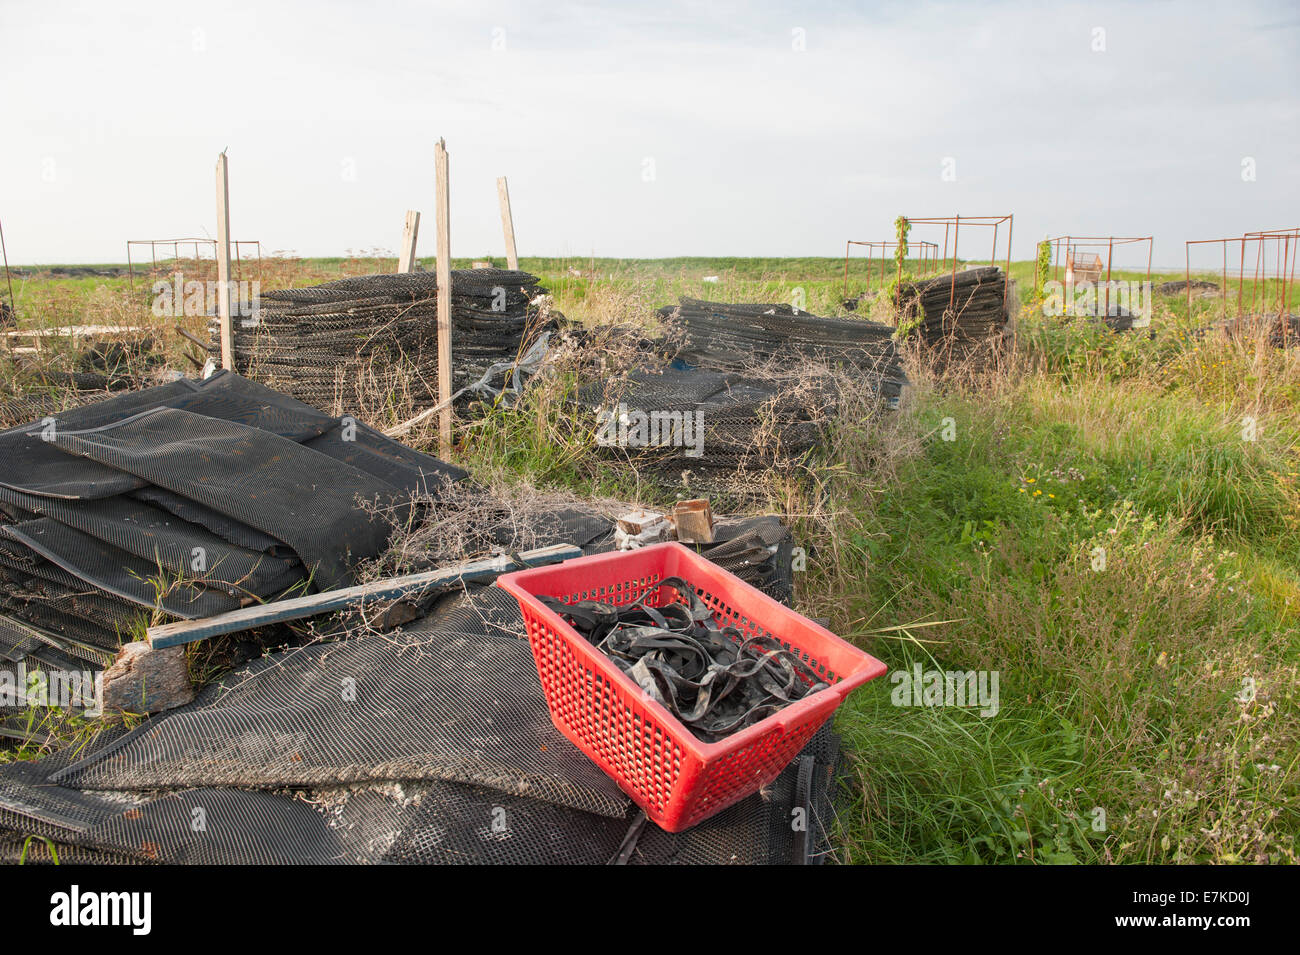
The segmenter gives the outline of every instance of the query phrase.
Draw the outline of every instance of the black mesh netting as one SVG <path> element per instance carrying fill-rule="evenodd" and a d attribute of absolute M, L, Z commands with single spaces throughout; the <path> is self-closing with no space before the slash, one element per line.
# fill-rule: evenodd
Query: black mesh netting
<path fill-rule="evenodd" d="M 85 742 L 72 745 L 39 760 L 20 760 L 0 765 L 0 835 L 21 832 L 28 835 L 35 834 L 60 839 L 85 831 L 97 823 L 142 801 L 140 797 L 121 793 L 90 793 L 60 786 L 50 781 L 50 776 L 74 762 L 91 756 L 116 742 L 124 734 L 121 728 L 103 731 Z"/>
<path fill-rule="evenodd" d="M 540 695 L 531 655 L 516 607 L 506 636 L 478 621 L 479 614 L 508 613 L 513 600 L 493 588 L 480 596 L 487 609 L 467 608 L 449 625 L 420 623 L 403 632 L 314 645 L 269 655 L 207 692 L 193 704 L 161 715 L 102 755 L 63 771 L 57 780 L 84 788 L 129 790 L 208 785 L 272 787 L 385 779 L 447 779 L 483 785 L 606 814 L 621 815 L 628 803 L 616 786 L 557 732 Z"/>
<path fill-rule="evenodd" d="M 50 442 L 71 455 L 83 456 L 223 512 L 288 544 L 325 585 L 335 586 L 349 578 L 349 566 L 379 553 L 390 529 L 356 505 L 361 502 L 395 501 L 399 489 L 364 471 L 291 441 L 257 428 L 169 408 L 160 408 L 91 431 L 57 432 Z"/>
<path fill-rule="evenodd" d="M 238 595 L 180 580 L 164 583 L 157 564 L 137 557 L 99 539 L 49 519 L 39 519 L 0 528 L 7 535 L 81 580 L 103 592 L 148 607 L 158 605 L 174 616 L 185 618 L 209 616 L 239 608 Z"/>
<path fill-rule="evenodd" d="M 839 740 L 825 730 L 773 784 L 684 833 L 667 834 L 633 811 L 616 819 L 479 786 L 439 781 L 386 783 L 374 786 L 320 788 L 293 792 L 200 788 L 144 799 L 123 797 L 117 801 L 8 777 L 0 766 L 0 806 L 15 805 L 17 812 L 0 808 L 0 861 L 16 862 L 28 835 L 49 839 L 62 862 L 103 863 L 291 864 L 800 864 L 819 861 L 826 851 L 833 815 L 833 785 Z M 51 862 L 49 846 L 42 840 L 27 843 L 28 862 Z"/>
<path fill-rule="evenodd" d="M 400 396 L 418 411 L 438 402 L 437 349 L 437 274 L 418 272 L 355 277 L 306 288 L 273 291 L 262 294 L 255 318 L 235 322 L 235 366 L 241 373 L 320 408 L 342 407 L 358 399 L 357 389 Z M 543 292 L 536 277 L 526 272 L 495 269 L 453 270 L 451 304 L 453 353 L 453 392 L 479 380 L 493 363 L 515 360 L 552 325 L 531 303 Z M 219 334 L 212 328 L 212 353 L 219 354 Z"/>
<path fill-rule="evenodd" d="M 116 799 L 49 786 L 34 772 L 25 778 L 0 767 L 0 862 L 16 862 L 29 835 L 44 837 L 26 843 L 29 862 L 51 862 L 48 838 L 61 862 L 106 863 L 291 864 L 802 864 L 819 861 L 826 852 L 833 821 L 833 792 L 839 740 L 825 729 L 774 783 L 684 833 L 667 834 L 633 811 L 616 819 L 483 787 L 436 781 L 274 792 L 200 788 L 149 798 L 122 796 Z"/>
<path fill-rule="evenodd" d="M 187 574 L 196 568 L 195 548 L 199 548 L 203 562 L 208 568 L 205 580 L 208 587 L 224 582 L 232 593 L 269 593 L 278 585 L 282 588 L 302 574 L 297 559 L 284 558 L 234 544 L 200 526 L 180 521 L 167 511 L 126 496 L 73 503 L 65 500 L 26 495 L 0 488 L 0 501 L 11 501 L 60 525 L 75 529 L 149 562 L 156 572 L 158 568 L 178 575 Z"/>
<path fill-rule="evenodd" d="M 180 380 L 73 409 L 0 434 L 0 656 L 11 663 L 30 657 L 49 667 L 103 666 L 141 619 L 154 612 L 178 619 L 206 616 L 307 587 L 350 584 L 354 567 L 384 551 L 393 527 L 408 519 L 413 496 L 435 500 L 446 483 L 463 479 L 464 471 L 402 446 L 349 417 L 335 418 L 239 376 L 222 372 L 202 382 Z"/>

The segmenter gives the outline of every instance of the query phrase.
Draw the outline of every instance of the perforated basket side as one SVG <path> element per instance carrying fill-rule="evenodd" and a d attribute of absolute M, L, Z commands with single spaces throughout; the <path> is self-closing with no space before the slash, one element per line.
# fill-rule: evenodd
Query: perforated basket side
<path fill-rule="evenodd" d="M 543 691 L 554 725 L 604 770 L 642 807 L 650 818 L 667 828 L 672 824 L 670 806 L 682 804 L 698 778 L 703 761 L 683 745 L 684 726 L 660 718 L 646 702 L 640 692 L 621 685 L 626 679 L 576 635 L 565 634 L 524 604 L 523 616 Z"/>
<path fill-rule="evenodd" d="M 832 714 L 839 700 L 828 693 L 819 713 L 802 718 L 792 726 L 775 725 L 749 744 L 722 754 L 705 764 L 698 780 L 695 796 L 680 822 L 681 828 L 686 828 L 737 802 L 776 779 Z"/>

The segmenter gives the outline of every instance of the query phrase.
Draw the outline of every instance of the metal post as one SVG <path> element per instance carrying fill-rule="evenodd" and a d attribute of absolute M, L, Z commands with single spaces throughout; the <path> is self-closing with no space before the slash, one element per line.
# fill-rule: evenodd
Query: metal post
<path fill-rule="evenodd" d="M 1285 238 L 1285 250 L 1283 254 L 1280 271 L 1281 289 L 1280 296 L 1279 319 L 1282 323 L 1283 349 L 1288 348 L 1289 329 L 1290 325 L 1287 298 L 1287 275 L 1286 268 L 1291 256 L 1291 237 L 1289 233 Z"/>
<path fill-rule="evenodd" d="M 1007 237 L 1008 249 L 1006 263 L 1006 272 L 1004 278 L 1004 309 L 1006 306 L 1006 301 L 1009 294 L 1010 270 L 1014 216 L 1012 215 L 1007 216 L 1008 228 L 1008 233 Z"/>
<path fill-rule="evenodd" d="M 958 213 L 954 218 L 953 243 L 953 261 L 950 280 L 950 299 L 948 307 L 949 311 L 952 310 L 955 299 L 955 276 L 957 260 L 957 253 L 959 238 L 960 217 Z"/>
<path fill-rule="evenodd" d="M 1106 282 L 1106 293 L 1103 317 L 1108 319 L 1109 315 L 1109 297 L 1113 251 L 1113 237 L 1108 237 L 1108 252 Z"/>
<path fill-rule="evenodd" d="M 1148 264 L 1146 274 L 1146 284 L 1148 288 L 1144 289 L 1144 293 L 1147 297 L 1149 304 L 1150 294 L 1149 288 L 1151 284 L 1151 273 L 1153 250 L 1153 237 L 1148 240 Z"/>
<path fill-rule="evenodd" d="M 1238 300 L 1238 319 L 1241 320 L 1244 294 L 1244 249 L 1245 241 L 1244 237 L 1240 241 L 1239 283 Z"/>
<path fill-rule="evenodd" d="M 1227 256 L 1227 241 L 1225 240 L 1221 243 L 1223 262 L 1221 284 L 1221 288 L 1223 307 L 1223 318 L 1226 322 L 1227 312 L 1226 296 L 1227 274 L 1226 270 Z M 1190 300 L 1190 286 L 1188 290 Z"/>

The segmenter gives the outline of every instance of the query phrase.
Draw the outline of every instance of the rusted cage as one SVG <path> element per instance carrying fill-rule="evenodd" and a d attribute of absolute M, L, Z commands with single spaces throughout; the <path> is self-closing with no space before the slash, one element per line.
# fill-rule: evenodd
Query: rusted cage
<path fill-rule="evenodd" d="M 192 261 L 197 279 L 210 272 L 215 280 L 217 244 L 216 240 L 204 238 L 180 238 L 176 239 L 127 240 L 128 275 L 129 289 L 134 290 L 135 267 L 132 252 L 133 247 L 149 246 L 150 263 L 149 278 L 155 280 L 160 273 L 160 268 L 175 270 Z M 254 251 L 249 257 L 250 262 L 255 255 L 257 266 L 256 279 L 260 282 L 262 275 L 262 256 L 259 240 L 232 240 L 230 244 L 234 253 L 231 264 L 237 281 L 243 281 L 242 266 L 245 259 L 242 247 L 250 247 Z M 182 255 L 186 250 L 193 251 L 193 256 Z M 165 254 L 170 246 L 170 258 Z M 160 262 L 160 249 L 164 255 Z"/>
<path fill-rule="evenodd" d="M 1064 265 L 1064 284 L 1072 286 L 1086 281 L 1095 285 L 1106 284 L 1104 303 L 1105 312 L 1109 314 L 1110 296 L 1109 284 L 1112 276 L 1116 247 L 1145 243 L 1147 247 L 1146 276 L 1145 283 L 1150 286 L 1153 249 L 1153 236 L 1076 236 L 1066 235 L 1047 239 L 1052 249 L 1052 268 L 1053 280 L 1057 280 Z"/>
<path fill-rule="evenodd" d="M 873 264 L 879 250 L 880 271 L 879 276 L 881 286 L 885 285 L 886 263 L 895 258 L 895 252 L 898 246 L 897 241 L 870 241 L 848 240 L 846 244 L 844 271 L 844 295 L 848 296 L 850 260 L 852 247 L 857 246 L 867 248 L 866 289 L 870 291 L 875 270 Z M 927 275 L 937 269 L 938 247 L 936 243 L 927 241 L 909 242 L 907 244 L 909 253 L 915 251 L 918 262 L 918 276 Z"/>
<path fill-rule="evenodd" d="M 1222 315 L 1226 320 L 1229 312 L 1228 295 L 1230 276 L 1231 252 L 1236 251 L 1237 277 L 1237 320 L 1249 319 L 1253 321 L 1272 315 L 1271 292 L 1275 293 L 1277 317 L 1282 323 L 1281 335 L 1284 345 L 1289 344 L 1290 325 L 1288 295 L 1294 289 L 1297 259 L 1300 255 L 1300 226 L 1288 228 L 1247 232 L 1241 236 L 1215 239 L 1189 240 L 1185 243 L 1185 281 L 1189 316 L 1192 308 L 1191 264 L 1192 246 L 1219 245 L 1221 249 L 1220 283 Z M 1251 276 L 1249 295 L 1245 287 L 1248 271 Z"/>
<path fill-rule="evenodd" d="M 999 258 L 999 232 L 1005 225 L 1006 251 L 1004 262 L 1004 275 L 1006 279 L 1006 289 L 1003 302 L 1011 290 L 1010 271 L 1013 214 L 1000 216 L 963 216 L 914 218 L 904 217 L 909 226 L 944 227 L 944 237 L 941 257 L 938 261 L 938 273 L 948 268 L 953 278 L 949 299 L 950 308 L 955 297 L 958 248 L 961 226 L 991 229 L 992 240 L 989 264 L 996 265 Z M 901 269 L 898 277 L 901 282 Z"/>

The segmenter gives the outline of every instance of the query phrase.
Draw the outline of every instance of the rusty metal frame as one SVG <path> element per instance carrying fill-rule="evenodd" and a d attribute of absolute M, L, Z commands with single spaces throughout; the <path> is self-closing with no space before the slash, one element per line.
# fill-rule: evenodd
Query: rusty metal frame
<path fill-rule="evenodd" d="M 884 270 L 890 248 L 897 248 L 898 242 L 893 240 L 865 241 L 847 240 L 846 245 L 844 272 L 844 296 L 848 295 L 850 255 L 852 245 L 867 247 L 867 290 L 870 291 L 872 276 L 871 264 L 876 248 L 881 251 L 881 281 L 883 285 L 885 274 Z M 919 241 L 915 243 L 908 241 L 909 252 L 914 248 L 919 251 L 919 275 L 928 274 L 927 267 L 934 266 L 938 251 L 938 246 L 935 242 Z"/>
<path fill-rule="evenodd" d="M 1106 294 L 1103 314 L 1109 314 L 1109 287 L 1112 273 L 1114 248 L 1118 246 L 1140 243 L 1146 243 L 1148 247 L 1148 255 L 1146 271 L 1146 283 L 1150 285 L 1154 242 L 1152 236 L 1078 236 L 1066 235 L 1047 239 L 1052 248 L 1052 278 L 1056 281 L 1060 264 L 1060 251 L 1063 244 L 1068 257 L 1072 250 L 1106 248 Z"/>
<path fill-rule="evenodd" d="M 948 263 L 948 246 L 950 238 L 952 243 L 952 261 L 949 308 L 951 309 L 955 300 L 955 277 L 957 269 L 960 225 L 992 228 L 993 237 L 990 264 L 996 265 L 998 257 L 998 231 L 1005 222 L 1007 227 L 1006 252 L 1004 274 L 1005 279 L 1004 302 L 1005 307 L 1010 288 L 1010 273 L 1013 214 L 1001 216 L 975 216 L 927 217 L 923 218 L 903 217 L 909 225 L 944 226 L 944 243 L 941 264 Z M 901 282 L 901 270 L 898 278 Z"/>
<path fill-rule="evenodd" d="M 1254 316 L 1257 302 L 1261 310 L 1267 309 L 1267 283 L 1269 279 L 1266 263 L 1266 242 L 1276 242 L 1276 264 L 1273 277 L 1279 281 L 1278 317 L 1283 321 L 1283 343 L 1285 348 L 1289 331 L 1289 323 L 1285 319 L 1288 309 L 1288 288 L 1294 286 L 1297 260 L 1300 256 L 1300 226 L 1290 228 L 1244 232 L 1241 236 L 1185 241 L 1185 279 L 1189 317 L 1192 309 L 1190 253 L 1192 246 L 1220 244 L 1222 251 L 1221 284 L 1221 297 L 1224 319 L 1228 312 L 1227 292 L 1229 283 L 1228 272 L 1228 249 L 1230 244 L 1237 244 L 1239 248 L 1237 319 L 1241 320 L 1245 301 L 1244 289 L 1247 245 L 1254 242 L 1256 254 L 1255 271 L 1252 280 L 1251 315 Z"/>
<path fill-rule="evenodd" d="M 134 291 L 134 268 L 131 252 L 132 246 L 149 246 L 151 257 L 151 275 L 156 275 L 158 271 L 158 246 L 172 246 L 172 260 L 180 261 L 179 249 L 183 246 L 193 246 L 195 263 L 201 261 L 200 248 L 211 248 L 215 264 L 217 243 L 215 239 L 189 237 L 172 239 L 127 240 L 128 279 L 129 289 Z M 260 283 L 262 276 L 262 254 L 259 240 L 230 240 L 235 252 L 236 281 L 242 281 L 242 260 L 241 246 L 252 246 L 256 247 L 257 267 L 257 279 Z"/>

